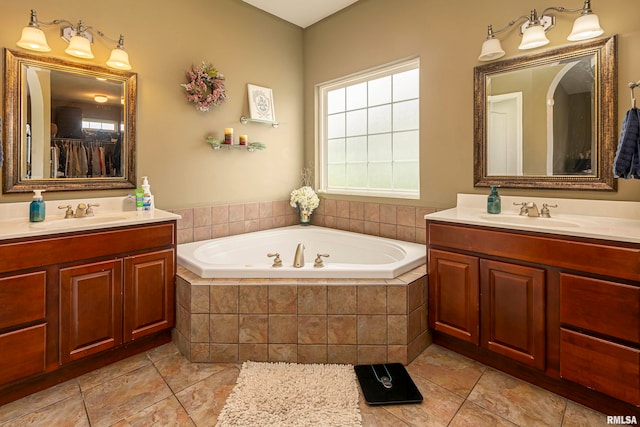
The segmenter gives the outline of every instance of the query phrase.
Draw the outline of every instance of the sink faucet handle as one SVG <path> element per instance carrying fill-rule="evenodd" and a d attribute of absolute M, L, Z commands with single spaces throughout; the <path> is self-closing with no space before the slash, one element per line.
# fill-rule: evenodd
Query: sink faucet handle
<path fill-rule="evenodd" d="M 324 267 L 322 257 L 328 257 L 331 255 L 327 254 L 323 254 L 317 253 L 317 256 L 314 262 L 314 267 L 316 268 L 320 268 Z"/>
<path fill-rule="evenodd" d="M 527 202 L 514 202 L 513 205 L 517 206 L 521 206 L 519 215 L 528 215 L 527 206 Z"/>
<path fill-rule="evenodd" d="M 98 203 L 88 203 L 87 206 L 85 216 L 94 216 L 93 207 L 98 207 L 101 205 Z"/>
<path fill-rule="evenodd" d="M 278 267 L 282 267 L 282 261 L 279 253 L 268 253 L 267 256 L 270 257 L 275 257 L 273 262 L 272 267 L 276 268 Z"/>
<path fill-rule="evenodd" d="M 71 205 L 61 205 L 57 207 L 59 208 L 57 209 L 66 209 L 65 215 L 65 219 L 68 218 L 72 218 L 74 215 L 74 213 Z"/>
<path fill-rule="evenodd" d="M 557 208 L 558 206 L 557 204 L 553 205 L 545 203 L 543 203 L 543 208 L 541 209 L 540 216 L 547 218 L 550 218 L 550 213 L 549 208 Z"/>

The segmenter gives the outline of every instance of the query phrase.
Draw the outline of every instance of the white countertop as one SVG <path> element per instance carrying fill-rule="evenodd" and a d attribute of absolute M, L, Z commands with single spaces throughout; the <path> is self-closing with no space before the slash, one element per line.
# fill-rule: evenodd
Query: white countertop
<path fill-rule="evenodd" d="M 145 224 L 179 219 L 180 215 L 157 209 L 140 212 L 130 209 L 132 205 L 125 202 L 126 197 L 109 197 L 105 198 L 70 199 L 64 200 L 46 201 L 46 213 L 44 222 L 29 223 L 29 202 L 12 203 L 0 204 L 0 241 L 10 239 L 29 237 L 71 232 L 96 230 L 106 228 Z M 82 218 L 75 218 L 65 219 L 65 210 L 57 207 L 71 205 L 74 211 L 79 203 L 100 204 L 93 208 L 94 216 Z"/>
<path fill-rule="evenodd" d="M 527 197 L 501 196 L 502 213 L 493 215 L 486 213 L 487 195 L 458 194 L 457 207 L 425 215 L 425 219 L 514 230 L 528 231 L 632 243 L 640 243 L 640 202 L 634 202 Z M 519 216 L 520 207 L 513 204 L 522 202 L 534 202 L 541 210 L 544 203 L 559 206 L 550 210 L 551 218 Z"/>

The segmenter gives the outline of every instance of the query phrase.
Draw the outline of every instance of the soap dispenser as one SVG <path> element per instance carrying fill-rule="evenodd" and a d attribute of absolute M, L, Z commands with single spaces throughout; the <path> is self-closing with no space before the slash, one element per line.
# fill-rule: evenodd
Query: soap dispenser
<path fill-rule="evenodd" d="M 29 222 L 40 222 L 44 221 L 45 217 L 45 208 L 46 206 L 41 193 L 46 190 L 35 189 L 37 190 L 33 190 L 34 194 L 33 199 L 29 207 Z"/>
<path fill-rule="evenodd" d="M 148 181 L 148 177 L 144 175 L 142 184 L 143 194 L 143 210 L 148 211 L 155 209 L 154 202 L 154 198 L 150 190 L 150 185 Z"/>
<path fill-rule="evenodd" d="M 501 214 L 501 199 L 497 189 L 499 187 L 496 185 L 491 185 L 491 190 L 487 200 L 487 212 L 490 214 Z"/>

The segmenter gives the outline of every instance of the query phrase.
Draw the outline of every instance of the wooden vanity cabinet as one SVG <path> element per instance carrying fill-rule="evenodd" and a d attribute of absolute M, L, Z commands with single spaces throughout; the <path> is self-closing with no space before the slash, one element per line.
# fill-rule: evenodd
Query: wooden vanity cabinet
<path fill-rule="evenodd" d="M 166 342 L 171 341 L 170 330 L 175 324 L 175 295 L 176 221 L 166 222 L 14 240 L 0 243 L 0 361 L 0 405 L 34 391 Z"/>
<path fill-rule="evenodd" d="M 640 412 L 640 245 L 627 244 L 538 233 L 523 232 L 427 220 L 427 233 L 429 284 L 428 320 L 434 342 L 609 414 L 623 415 Z"/>

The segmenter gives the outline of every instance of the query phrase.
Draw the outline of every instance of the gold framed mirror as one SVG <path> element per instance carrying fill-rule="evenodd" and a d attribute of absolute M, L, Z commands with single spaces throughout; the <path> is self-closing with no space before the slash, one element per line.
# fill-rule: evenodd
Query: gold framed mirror
<path fill-rule="evenodd" d="M 616 36 L 474 67 L 474 187 L 497 185 L 507 187 L 614 191 L 617 185 L 613 175 L 613 160 L 615 155 L 617 130 L 617 98 Z"/>
<path fill-rule="evenodd" d="M 82 64 L 5 49 L 4 72 L 4 107 L 3 134 L 4 154 L 3 193 L 27 192 L 37 188 L 53 191 L 86 190 L 100 190 L 136 187 L 136 73 L 115 70 L 93 65 Z"/>

